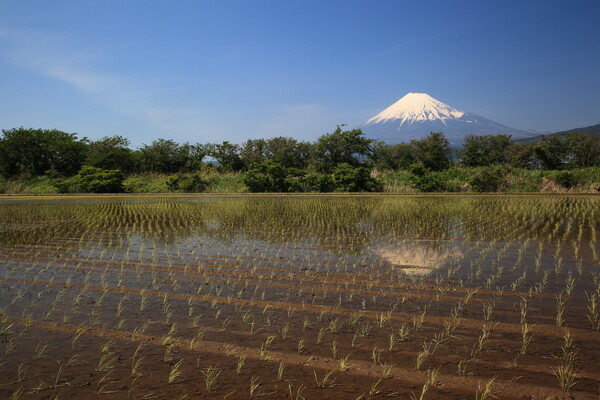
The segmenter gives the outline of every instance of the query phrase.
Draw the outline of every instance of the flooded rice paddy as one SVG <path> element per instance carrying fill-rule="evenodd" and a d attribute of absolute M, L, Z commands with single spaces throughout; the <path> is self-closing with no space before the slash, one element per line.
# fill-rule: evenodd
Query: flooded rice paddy
<path fill-rule="evenodd" d="M 110 399 L 411 399 L 548 399 L 597 399 L 600 394 L 600 249 L 597 236 L 600 229 L 600 197 L 588 196 L 237 196 L 225 197 L 193 196 L 0 197 L 0 398 L 27 399 L 105 398 Z"/>

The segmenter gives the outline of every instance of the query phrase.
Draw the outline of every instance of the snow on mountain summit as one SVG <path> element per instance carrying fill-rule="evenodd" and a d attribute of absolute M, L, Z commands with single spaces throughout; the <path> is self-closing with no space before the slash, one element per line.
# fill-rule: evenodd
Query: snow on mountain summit
<path fill-rule="evenodd" d="M 536 133 L 511 128 L 475 114 L 459 110 L 439 101 L 425 93 L 408 93 L 399 100 L 360 126 L 367 137 L 393 144 L 423 138 L 431 132 L 443 132 L 452 146 L 460 147 L 466 134 L 482 135 L 505 134 L 512 135 L 512 139 L 517 139 L 534 136 Z"/>
<path fill-rule="evenodd" d="M 436 120 L 444 120 L 450 118 L 461 118 L 465 113 L 437 100 L 425 93 L 409 93 L 383 111 L 367 121 L 366 124 L 388 122 L 394 120 L 400 120 L 400 126 L 407 124 L 412 124 L 417 121 Z"/>

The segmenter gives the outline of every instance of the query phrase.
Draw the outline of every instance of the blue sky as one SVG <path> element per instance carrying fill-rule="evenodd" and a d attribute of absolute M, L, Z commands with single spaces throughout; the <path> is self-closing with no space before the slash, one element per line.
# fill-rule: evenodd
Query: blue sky
<path fill-rule="evenodd" d="M 37 1 L 3 0 L 0 5 L 0 128 L 26 127 L 59 129 L 95 139 L 116 133 L 129 138 L 135 147 L 161 137 L 183 142 L 242 142 L 249 138 L 286 136 L 310 141 L 344 123 L 354 128 L 409 92 L 424 92 L 456 108 L 478 114 L 514 128 L 553 131 L 600 123 L 600 58 L 599 1 L 378 1 L 199 1 Z"/>

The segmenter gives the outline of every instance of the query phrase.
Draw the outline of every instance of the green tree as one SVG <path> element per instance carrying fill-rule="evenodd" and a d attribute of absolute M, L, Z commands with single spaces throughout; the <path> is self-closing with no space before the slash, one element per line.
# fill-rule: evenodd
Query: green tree
<path fill-rule="evenodd" d="M 102 138 L 89 144 L 86 159 L 86 164 L 103 169 L 118 169 L 126 173 L 133 171 L 136 163 L 135 154 L 129 147 L 130 143 L 129 140 L 121 136 L 116 135 L 111 137 L 107 136 Z"/>
<path fill-rule="evenodd" d="M 238 145 L 230 143 L 229 141 L 225 141 L 220 144 L 213 144 L 209 145 L 209 150 L 208 154 L 218 162 L 218 168 L 222 171 L 226 172 L 237 171 L 241 171 L 244 167 L 244 163 L 240 155 L 240 148 Z"/>
<path fill-rule="evenodd" d="M 433 171 L 441 171 L 450 167 L 451 163 L 451 150 L 450 145 L 444 134 L 439 132 L 431 132 L 429 136 L 421 140 L 411 140 L 411 146 L 413 147 L 416 160 L 422 164 L 427 169 Z"/>
<path fill-rule="evenodd" d="M 542 137 L 541 142 L 534 146 L 534 151 L 537 158 L 545 169 L 556 170 L 563 169 L 566 165 L 570 151 L 569 143 L 567 137 L 559 135 L 548 135 Z"/>
<path fill-rule="evenodd" d="M 297 141 L 296 139 L 284 137 L 276 137 L 267 140 L 266 143 L 265 154 L 266 158 L 280 164 L 284 167 L 289 168 L 306 169 L 310 160 L 313 146 L 310 143 L 302 141 Z"/>
<path fill-rule="evenodd" d="M 502 164 L 506 164 L 508 157 L 508 151 L 511 146 L 511 135 L 499 134 L 501 135 L 488 135 L 482 136 L 468 135 L 464 138 L 461 163 L 466 166 L 488 166 Z"/>
<path fill-rule="evenodd" d="M 194 145 L 187 145 L 188 154 L 188 158 L 186 164 L 186 171 L 191 172 L 201 169 L 204 164 L 203 162 L 205 157 L 209 155 L 210 149 L 208 145 L 198 143 Z"/>
<path fill-rule="evenodd" d="M 338 164 L 346 163 L 352 166 L 357 166 L 361 165 L 363 160 L 371 154 L 371 146 L 372 140 L 366 138 L 360 129 L 355 129 L 348 131 L 342 131 L 342 126 L 337 127 L 335 131 L 321 136 L 317 140 L 314 151 L 315 158 L 319 169 L 325 172 L 331 172 Z"/>
<path fill-rule="evenodd" d="M 154 141 L 149 145 L 145 145 L 139 150 L 140 158 L 141 170 L 145 172 L 171 173 L 184 171 L 188 169 L 191 147 L 189 144 L 180 145 L 173 140 L 159 139 Z"/>
<path fill-rule="evenodd" d="M 405 143 L 395 144 L 387 144 L 383 142 L 375 142 L 372 147 L 371 161 L 375 169 L 382 170 L 393 170 L 408 169 L 410 165 L 414 164 L 416 160 L 413 147 L 410 145 Z"/>
<path fill-rule="evenodd" d="M 80 169 L 86 157 L 87 143 L 86 139 L 79 140 L 75 133 L 68 133 L 57 130 L 27 129 L 21 127 L 3 131 L 3 136 L 0 140 L 0 171 L 6 178 L 24 174 L 35 176 L 39 176 L 51 170 L 61 176 L 72 176 Z"/>
<path fill-rule="evenodd" d="M 568 134 L 568 142 L 572 157 L 572 162 L 576 167 L 585 168 L 600 165 L 600 137 L 576 133 Z"/>
<path fill-rule="evenodd" d="M 518 168 L 530 168 L 532 164 L 533 154 L 534 156 L 533 146 L 526 144 L 513 142 L 506 152 L 506 156 L 507 164 L 513 167 Z"/>
<path fill-rule="evenodd" d="M 240 156 L 246 169 L 250 169 L 253 165 L 261 163 L 267 159 L 266 155 L 266 151 L 267 143 L 265 139 L 248 139 L 241 147 Z"/>

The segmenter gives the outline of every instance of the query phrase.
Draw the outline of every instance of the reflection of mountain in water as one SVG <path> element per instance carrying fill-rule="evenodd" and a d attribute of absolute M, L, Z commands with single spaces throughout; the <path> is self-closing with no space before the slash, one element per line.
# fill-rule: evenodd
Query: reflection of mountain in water
<path fill-rule="evenodd" d="M 436 249 L 423 244 L 414 243 L 398 246 L 376 246 L 371 250 L 383 260 L 390 263 L 393 267 L 401 269 L 405 273 L 409 275 L 416 275 L 420 276 L 425 275 L 443 266 L 448 262 L 463 256 L 462 252 L 456 250 L 440 249 Z"/>

